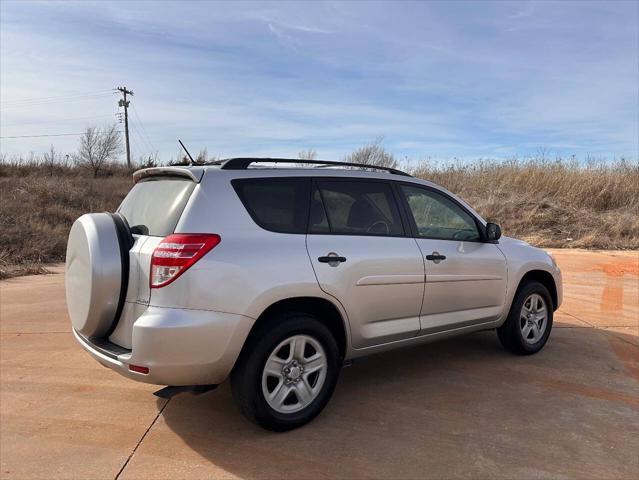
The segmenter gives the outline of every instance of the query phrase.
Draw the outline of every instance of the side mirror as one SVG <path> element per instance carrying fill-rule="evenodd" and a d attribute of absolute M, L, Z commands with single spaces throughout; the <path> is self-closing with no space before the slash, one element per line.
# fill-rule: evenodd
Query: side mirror
<path fill-rule="evenodd" d="M 494 223 L 487 223 L 485 228 L 486 236 L 488 241 L 497 241 L 501 236 L 501 229 L 499 225 Z"/>

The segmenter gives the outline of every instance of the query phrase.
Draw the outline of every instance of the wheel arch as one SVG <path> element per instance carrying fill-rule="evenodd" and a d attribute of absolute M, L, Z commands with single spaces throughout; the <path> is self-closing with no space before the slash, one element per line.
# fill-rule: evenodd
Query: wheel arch
<path fill-rule="evenodd" d="M 348 340 L 347 325 L 346 320 L 336 305 L 328 299 L 319 297 L 307 296 L 295 297 L 278 300 L 267 307 L 258 317 L 254 323 L 248 335 L 245 345 L 249 344 L 251 339 L 262 329 L 267 327 L 270 323 L 275 322 L 278 314 L 289 312 L 297 312 L 306 313 L 314 316 L 326 326 L 334 336 L 338 346 L 341 358 L 345 357 L 347 350 Z"/>
<path fill-rule="evenodd" d="M 553 304 L 553 310 L 558 309 L 558 293 L 556 284 L 552 274 L 547 271 L 538 269 L 527 271 L 522 277 L 518 285 L 517 290 L 527 281 L 537 281 L 546 287 L 550 293 Z"/>

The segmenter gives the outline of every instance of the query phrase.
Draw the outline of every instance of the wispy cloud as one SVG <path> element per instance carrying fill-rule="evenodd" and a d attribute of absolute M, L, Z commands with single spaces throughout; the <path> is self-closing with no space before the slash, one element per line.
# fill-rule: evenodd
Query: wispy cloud
<path fill-rule="evenodd" d="M 327 35 L 333 33 L 332 31 L 313 26 L 289 24 L 287 24 L 271 21 L 266 21 L 267 25 L 270 32 L 283 44 L 289 47 L 296 49 L 303 46 L 304 37 L 308 35 Z"/>
<path fill-rule="evenodd" d="M 364 142 L 383 135 L 385 144 L 401 157 L 473 157 L 525 155 L 545 146 L 551 153 L 638 157 L 637 3 L 541 2 L 309 3 L 129 2 L 125 12 L 117 1 L 91 3 L 52 3 L 0 2 L 0 46 L 0 130 L 3 136 L 75 132 L 92 123 L 101 125 L 116 118 L 117 95 L 80 96 L 89 92 L 104 92 L 122 83 L 133 89 L 137 116 L 132 116 L 132 143 L 135 156 L 157 149 L 165 158 L 177 153 L 175 138 L 180 137 L 219 155 L 295 155 L 300 149 L 315 148 L 322 156 L 338 158 Z M 72 137 L 0 140 L 3 153 L 45 149 L 54 139 L 61 150 L 74 150 L 77 139 Z M 70 95 L 67 102 L 37 102 L 42 97 Z"/>
<path fill-rule="evenodd" d="M 525 1 L 518 5 L 514 13 L 510 15 L 510 19 L 518 19 L 530 17 L 534 12 L 536 8 L 536 2 L 532 1 Z"/>
<path fill-rule="evenodd" d="M 306 33 L 319 34 L 323 34 L 325 35 L 333 33 L 333 31 L 314 26 L 302 25 L 282 24 L 278 24 L 275 22 L 269 22 L 269 25 L 273 25 L 276 24 L 279 28 L 289 30 Z"/>

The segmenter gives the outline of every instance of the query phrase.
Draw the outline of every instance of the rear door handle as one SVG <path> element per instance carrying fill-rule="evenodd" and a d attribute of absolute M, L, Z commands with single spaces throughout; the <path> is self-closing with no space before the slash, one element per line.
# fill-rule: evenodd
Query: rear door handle
<path fill-rule="evenodd" d="M 425 256 L 426 260 L 437 262 L 442 261 L 446 259 L 446 256 L 442 255 L 437 252 L 433 252 L 432 254 L 428 255 Z"/>
<path fill-rule="evenodd" d="M 318 257 L 318 261 L 321 263 L 344 262 L 346 262 L 346 258 L 342 256 L 338 256 L 335 254 L 331 255 L 330 255 Z"/>

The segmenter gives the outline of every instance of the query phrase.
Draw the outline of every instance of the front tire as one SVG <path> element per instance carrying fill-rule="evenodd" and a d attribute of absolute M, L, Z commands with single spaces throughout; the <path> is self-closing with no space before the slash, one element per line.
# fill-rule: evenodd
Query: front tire
<path fill-rule="evenodd" d="M 330 399 L 338 378 L 340 356 L 336 341 L 328 328 L 313 316 L 303 313 L 279 314 L 266 328 L 262 328 L 251 335 L 231 375 L 231 384 L 233 395 L 243 414 L 252 421 L 267 429 L 275 431 L 285 431 L 304 425 L 320 413 Z"/>
<path fill-rule="evenodd" d="M 499 340 L 505 348 L 513 353 L 521 355 L 527 355 L 536 353 L 542 349 L 546 343 L 551 332 L 553 321 L 553 303 L 547 288 L 541 283 L 534 281 L 530 281 L 521 285 L 514 298 L 508 317 L 502 326 L 497 329 Z"/>

